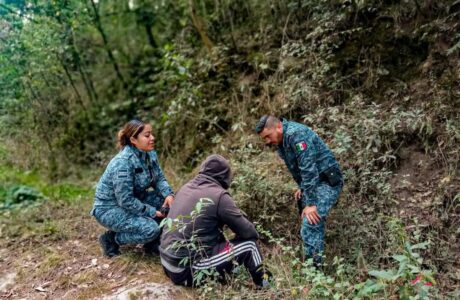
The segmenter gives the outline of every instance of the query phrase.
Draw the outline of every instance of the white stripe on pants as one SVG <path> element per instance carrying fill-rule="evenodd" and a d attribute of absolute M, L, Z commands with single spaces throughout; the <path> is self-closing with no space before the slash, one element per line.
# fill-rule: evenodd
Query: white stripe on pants
<path fill-rule="evenodd" d="M 254 241 L 246 241 L 231 247 L 230 250 L 231 251 L 220 253 L 211 257 L 200 261 L 193 265 L 193 269 L 201 270 L 210 268 L 215 267 L 222 263 L 222 262 L 226 262 L 232 258 L 245 252 L 250 251 L 252 252 L 252 256 L 255 266 L 259 266 L 262 262 L 260 254 Z"/>

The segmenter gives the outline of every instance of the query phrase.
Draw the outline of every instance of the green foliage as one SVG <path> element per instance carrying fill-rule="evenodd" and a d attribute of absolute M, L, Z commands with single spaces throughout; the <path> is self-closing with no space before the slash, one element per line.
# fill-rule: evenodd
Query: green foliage
<path fill-rule="evenodd" d="M 32 188 L 27 186 L 14 186 L 0 194 L 5 194 L 0 197 L 0 201 L 1 205 L 0 208 L 6 209 L 16 207 L 21 207 L 30 205 L 40 200 L 44 199 L 43 194 Z"/>
<path fill-rule="evenodd" d="M 53 200 L 78 201 L 84 198 L 92 198 L 94 194 L 93 188 L 84 187 L 71 183 L 63 182 L 51 184 L 41 176 L 38 172 L 22 171 L 5 166 L 0 166 L 0 202 L 3 207 L 7 208 L 33 204 L 33 203 L 40 204 L 40 200 L 44 200 L 49 199 Z"/>
<path fill-rule="evenodd" d="M 7 166 L 0 166 L 0 209 L 6 209 L 23 208 L 23 207 L 40 205 L 47 197 L 40 191 L 41 186 L 37 183 L 41 182 L 40 178 L 36 173 L 30 172 L 19 172 Z"/>
<path fill-rule="evenodd" d="M 406 241 L 403 255 L 394 255 L 393 257 L 399 264 L 399 270 L 371 270 L 368 274 L 378 279 L 369 278 L 365 279 L 357 277 L 356 270 L 347 265 L 343 258 L 334 257 L 332 265 L 326 268 L 331 271 L 327 273 L 314 267 L 311 259 L 304 262 L 298 259 L 298 248 L 286 245 L 286 240 L 282 238 L 274 238 L 270 232 L 263 229 L 259 226 L 258 230 L 268 237 L 270 242 L 275 244 L 281 251 L 276 258 L 272 257 L 270 262 L 276 261 L 277 265 L 273 266 L 275 270 L 283 269 L 284 264 L 289 264 L 289 269 L 292 273 L 276 277 L 276 289 L 290 291 L 291 296 L 297 296 L 308 299 L 328 298 L 333 299 L 351 299 L 390 297 L 394 295 L 399 295 L 400 299 L 427 299 L 437 294 L 436 288 L 425 284 L 428 282 L 435 283 L 431 271 L 422 271 L 423 258 L 414 250 L 425 249 L 428 244 L 427 242 L 413 245 Z M 422 274 L 422 280 L 416 283 L 412 283 L 417 274 Z"/>
<path fill-rule="evenodd" d="M 369 277 L 360 275 L 355 268 L 345 262 L 343 258 L 334 257 L 332 264 L 320 270 L 314 267 L 312 260 L 302 261 L 299 257 L 299 246 L 288 241 L 284 238 L 277 238 L 269 231 L 258 225 L 257 230 L 261 233 L 271 246 L 271 250 L 266 258 L 265 262 L 274 274 L 274 280 L 269 288 L 262 290 L 256 290 L 246 286 L 250 276 L 239 268 L 236 269 L 228 286 L 223 286 L 214 279 L 212 273 L 199 275 L 201 279 L 206 278 L 208 279 L 200 289 L 202 297 L 206 299 L 212 299 L 224 293 L 226 299 L 230 299 L 234 296 L 244 294 L 251 298 L 258 299 L 274 298 L 305 299 L 367 299 L 399 297 L 401 299 L 428 299 L 438 295 L 432 271 L 422 270 L 423 260 L 416 251 L 427 247 L 429 243 L 425 242 L 413 245 L 408 242 L 405 243 L 403 254 L 393 255 L 394 260 L 398 262 L 399 268 L 386 270 L 369 270 Z"/>
<path fill-rule="evenodd" d="M 377 289 L 384 290 L 386 294 L 393 294 L 398 293 L 400 299 L 410 299 L 415 296 L 418 299 L 430 299 L 437 290 L 431 286 L 436 283 L 433 276 L 433 272 L 422 269 L 423 260 L 419 254 L 413 250 L 422 249 L 426 249 L 429 243 L 425 242 L 411 246 L 410 242 L 405 242 L 404 253 L 392 256 L 393 259 L 398 262 L 399 266 L 398 270 L 393 269 L 385 270 L 369 270 L 369 274 L 377 279 L 366 281 L 363 290 L 358 293 L 359 296 L 370 296 L 369 292 Z M 422 280 L 414 279 L 418 277 Z"/>
<path fill-rule="evenodd" d="M 242 0 L 146 1 L 4 1 L 0 8 L 0 134 L 5 142 L 0 149 L 0 159 L 7 165 L 43 171 L 20 173 L 0 167 L 0 196 L 5 197 L 14 186 L 24 185 L 35 189 L 51 199 L 77 199 L 91 196 L 92 190 L 65 183 L 49 186 L 38 179 L 44 173 L 54 179 L 75 176 L 83 167 L 100 170 L 114 153 L 115 133 L 127 119 L 138 117 L 153 122 L 159 153 L 169 161 L 170 174 L 183 181 L 208 153 L 217 152 L 231 159 L 235 175 L 231 193 L 245 212 L 277 236 L 287 236 L 297 241 L 298 221 L 292 194 L 295 184 L 275 154 L 263 150 L 253 133 L 253 125 L 259 116 L 268 112 L 306 123 L 325 139 L 339 159 L 346 178 L 345 190 L 329 221 L 327 257 L 342 257 L 346 272 L 358 262 L 361 275 L 368 266 L 392 274 L 394 253 L 406 254 L 400 227 L 415 228 L 420 240 L 437 239 L 439 246 L 424 250 L 426 265 L 441 272 L 440 288 L 452 292 L 457 266 L 451 258 L 457 251 L 459 194 L 458 171 L 460 131 L 458 103 L 459 88 L 458 47 L 458 1 L 280 1 Z M 407 153 L 425 155 L 408 172 L 415 176 L 424 162 L 431 164 L 429 190 L 420 206 L 419 221 L 404 213 L 415 208 L 408 205 L 420 191 L 399 181 L 398 174 L 410 158 Z M 356 289 L 370 294 L 382 292 L 404 294 L 406 287 L 397 293 L 388 281 L 375 281 Z M 331 285 L 319 274 L 317 280 L 327 288 L 315 288 L 316 297 L 324 297 Z M 302 287 L 296 287 L 296 297 L 288 290 L 279 290 L 282 295 L 302 298 Z M 402 200 L 396 191 L 399 187 L 412 196 Z M 210 38 L 212 47 L 204 47 L 202 32 Z M 336 297 L 352 297 L 341 286 Z M 405 270 L 396 281 L 410 280 Z M 394 224 L 392 218 L 400 219 L 403 225 Z M 202 292 L 211 296 L 215 289 Z M 412 296 L 415 288 L 407 287 Z"/>
<path fill-rule="evenodd" d="M 234 173 L 231 189 L 232 196 L 235 198 L 240 208 L 248 215 L 249 219 L 259 223 L 266 228 L 269 228 L 278 235 L 289 235 L 296 236 L 298 233 L 298 216 L 297 207 L 293 196 L 296 186 L 292 179 L 288 175 L 284 166 L 279 160 L 276 153 L 269 153 L 269 159 L 266 159 L 267 154 L 253 147 L 251 143 L 248 144 L 239 149 L 235 150 L 232 154 L 232 169 Z"/>

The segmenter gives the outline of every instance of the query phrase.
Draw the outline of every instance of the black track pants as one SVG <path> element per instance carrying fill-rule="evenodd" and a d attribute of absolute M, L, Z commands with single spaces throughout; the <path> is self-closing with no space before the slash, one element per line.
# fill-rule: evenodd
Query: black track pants
<path fill-rule="evenodd" d="M 235 262 L 239 265 L 244 265 L 248 270 L 251 275 L 253 280 L 256 285 L 262 285 L 262 283 L 264 272 L 262 264 L 262 257 L 259 249 L 255 241 L 241 241 L 224 242 L 217 245 L 213 248 L 212 256 L 205 258 L 193 263 L 192 267 L 180 273 L 173 273 L 166 269 L 165 270 L 166 274 L 174 283 L 188 286 L 192 286 L 194 275 L 203 270 L 216 270 L 219 274 L 222 281 L 225 277 L 225 273 L 231 273 L 235 267 Z"/>

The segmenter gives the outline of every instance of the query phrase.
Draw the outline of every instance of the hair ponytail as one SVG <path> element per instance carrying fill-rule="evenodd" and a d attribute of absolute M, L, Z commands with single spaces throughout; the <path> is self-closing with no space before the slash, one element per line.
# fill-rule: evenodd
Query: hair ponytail
<path fill-rule="evenodd" d="M 135 119 L 133 119 L 125 124 L 122 129 L 118 132 L 117 137 L 117 147 L 120 151 L 121 150 L 126 146 L 131 144 L 130 138 L 132 137 L 137 138 L 140 132 L 144 129 L 145 125 L 145 123 L 139 120 Z"/>

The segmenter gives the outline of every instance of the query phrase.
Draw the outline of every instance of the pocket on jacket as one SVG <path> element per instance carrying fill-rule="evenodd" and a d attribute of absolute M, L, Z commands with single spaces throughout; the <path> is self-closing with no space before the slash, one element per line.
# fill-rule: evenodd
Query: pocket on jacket
<path fill-rule="evenodd" d="M 342 174 L 338 166 L 333 166 L 329 168 L 322 172 L 322 176 L 327 183 L 331 186 L 333 187 L 337 186 L 343 182 L 342 175 Z"/>

